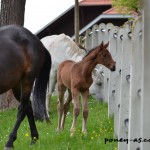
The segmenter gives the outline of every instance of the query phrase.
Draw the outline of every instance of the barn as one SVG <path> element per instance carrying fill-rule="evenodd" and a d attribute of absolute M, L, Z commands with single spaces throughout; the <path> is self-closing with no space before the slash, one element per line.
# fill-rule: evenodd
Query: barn
<path fill-rule="evenodd" d="M 88 28 L 92 27 L 93 24 L 106 23 L 112 23 L 115 25 L 120 26 L 124 24 L 131 16 L 127 15 L 123 15 L 117 12 L 112 6 L 112 1 L 110 0 L 81 0 L 79 3 L 79 8 L 80 28 L 80 35 Z M 37 32 L 36 33 L 36 34 L 40 39 L 46 36 L 51 35 L 64 33 L 69 36 L 72 37 L 74 36 L 74 4 L 59 16 L 50 22 Z"/>

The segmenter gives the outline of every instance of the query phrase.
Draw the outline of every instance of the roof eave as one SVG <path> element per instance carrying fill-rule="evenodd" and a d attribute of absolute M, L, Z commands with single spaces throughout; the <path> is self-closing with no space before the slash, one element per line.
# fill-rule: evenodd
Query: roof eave
<path fill-rule="evenodd" d="M 73 5 L 70 7 L 65 11 L 54 19 L 42 28 L 35 33 L 35 35 L 37 35 L 49 26 L 53 23 L 64 15 L 72 9 L 74 8 L 74 5 Z"/>
<path fill-rule="evenodd" d="M 79 31 L 79 35 L 82 35 L 87 29 L 92 28 L 92 26 L 102 19 L 114 19 L 112 18 L 117 19 L 123 18 L 124 19 L 133 18 L 133 16 L 132 15 L 128 15 L 114 14 L 109 15 L 105 14 L 101 14 L 103 15 L 100 15 L 87 25 Z M 72 39 L 75 39 L 75 35 L 74 36 L 73 34 Z"/>

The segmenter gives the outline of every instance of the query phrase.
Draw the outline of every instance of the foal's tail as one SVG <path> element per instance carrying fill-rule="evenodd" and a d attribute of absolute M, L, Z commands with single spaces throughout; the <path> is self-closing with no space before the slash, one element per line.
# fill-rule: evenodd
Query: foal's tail
<path fill-rule="evenodd" d="M 45 52 L 46 56 L 45 62 L 41 71 L 35 81 L 35 84 L 33 94 L 32 107 L 33 105 L 33 112 L 35 119 L 42 121 L 44 120 L 44 117 L 48 123 L 49 122 L 49 118 L 46 111 L 46 96 L 47 88 L 49 80 L 49 76 L 51 67 L 51 57 L 48 51 L 45 48 Z"/>

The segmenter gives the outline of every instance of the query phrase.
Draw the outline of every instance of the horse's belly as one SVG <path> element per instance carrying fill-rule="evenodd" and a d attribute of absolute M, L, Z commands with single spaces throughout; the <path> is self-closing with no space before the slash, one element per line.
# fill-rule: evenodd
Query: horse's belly
<path fill-rule="evenodd" d="M 1 69 L 0 72 L 0 94 L 1 94 L 9 90 L 10 89 L 11 89 L 19 82 L 22 75 L 21 69 L 20 71 L 18 70 L 12 69 L 13 68 L 9 69 L 5 70 L 7 69 Z"/>
<path fill-rule="evenodd" d="M 69 74 L 71 73 L 68 73 L 67 69 L 66 72 L 63 73 L 61 77 L 62 77 L 62 81 L 65 86 L 69 89 L 71 88 L 71 82 L 70 75 Z"/>
<path fill-rule="evenodd" d="M 70 60 L 66 60 L 68 61 L 65 61 L 62 63 L 61 64 L 59 67 L 59 72 L 58 70 L 60 77 L 61 75 L 61 79 L 65 87 L 66 86 L 69 90 L 71 87 L 71 69 L 74 63 L 74 62 Z"/>
<path fill-rule="evenodd" d="M 1 94 L 8 91 L 9 90 L 16 86 L 18 82 L 18 80 L 16 79 L 14 80 L 14 79 L 13 80 L 10 80 L 9 79 L 5 82 L 5 80 L 2 81 L 0 81 L 0 94 Z M 3 81 L 4 81 L 4 82 Z M 5 83 L 4 82 L 5 82 Z"/>

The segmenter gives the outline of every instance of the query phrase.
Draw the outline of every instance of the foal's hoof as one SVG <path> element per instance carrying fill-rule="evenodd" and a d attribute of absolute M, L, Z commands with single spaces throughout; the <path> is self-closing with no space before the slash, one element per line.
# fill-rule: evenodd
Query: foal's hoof
<path fill-rule="evenodd" d="M 75 132 L 75 128 L 72 128 L 70 131 L 70 137 L 73 137 Z"/>
<path fill-rule="evenodd" d="M 14 148 L 12 147 L 4 147 L 4 150 L 14 150 Z"/>
<path fill-rule="evenodd" d="M 56 130 L 59 134 L 63 129 L 62 128 L 57 128 Z"/>
<path fill-rule="evenodd" d="M 74 136 L 74 132 L 72 132 L 71 134 L 70 132 L 70 137 L 73 137 Z"/>
<path fill-rule="evenodd" d="M 87 132 L 86 131 L 82 131 L 82 135 L 83 137 L 87 137 Z"/>

